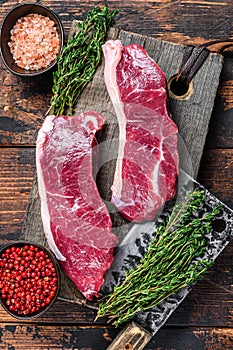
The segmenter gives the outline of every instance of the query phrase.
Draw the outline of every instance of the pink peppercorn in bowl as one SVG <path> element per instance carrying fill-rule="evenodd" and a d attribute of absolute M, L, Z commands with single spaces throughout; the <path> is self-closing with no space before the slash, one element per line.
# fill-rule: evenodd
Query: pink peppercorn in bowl
<path fill-rule="evenodd" d="M 2 23 L 1 32 L 1 42 L 0 49 L 3 62 L 8 69 L 13 73 L 20 76 L 35 76 L 46 72 L 55 66 L 58 56 L 62 50 L 64 42 L 64 30 L 60 19 L 52 10 L 40 4 L 32 3 L 24 3 L 16 6 L 7 13 Z"/>
<path fill-rule="evenodd" d="M 21 241 L 4 245 L 0 250 L 0 301 L 4 309 L 12 316 L 19 319 L 31 319 L 42 316 L 54 303 L 59 294 L 61 281 L 59 265 L 53 254 L 47 249 L 41 245 L 25 241 Z"/>

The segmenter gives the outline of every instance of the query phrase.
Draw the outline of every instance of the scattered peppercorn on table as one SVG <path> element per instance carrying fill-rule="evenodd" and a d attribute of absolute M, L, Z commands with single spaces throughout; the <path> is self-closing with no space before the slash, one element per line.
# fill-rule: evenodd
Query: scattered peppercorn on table
<path fill-rule="evenodd" d="M 52 93 L 52 71 L 34 78 L 26 78 L 15 76 L 6 69 L 2 61 L 0 61 L 1 88 L 0 93 L 0 226 L 0 241 L 1 245 L 20 240 L 20 236 L 36 171 L 35 154 L 35 141 L 50 104 Z M 158 349 L 175 350 L 233 349 L 233 273 L 232 266 L 233 242 L 227 246 L 203 280 L 199 281 L 186 298 L 152 340 L 146 345 L 145 350 L 154 350 Z M 233 5 L 231 1 L 203 2 L 189 1 L 147 1 L 139 0 L 131 3 L 117 1 L 105 2 L 111 10 L 119 10 L 115 18 L 115 24 L 117 28 L 181 45 L 198 44 L 213 40 L 223 40 L 232 39 L 233 27 Z M 116 328 L 107 322 L 105 318 L 95 321 L 96 309 L 57 299 L 50 309 L 39 317 L 26 320 L 14 318 L 0 306 L 0 349 L 32 350 L 63 349 L 106 350 L 123 327 Z M 233 53 L 227 50 L 224 54 L 224 62 L 204 150 L 198 175 L 198 180 L 217 197 L 233 209 L 233 137 Z M 66 42 L 73 20 L 84 20 L 87 13 L 95 6 L 103 6 L 103 2 L 53 1 L 41 1 L 42 5 L 47 6 L 59 16 L 64 26 Z M 6 13 L 19 3 L 18 1 L 3 1 L 0 8 L 0 20 L 2 21 Z M 47 299 L 53 296 L 57 289 L 55 274 L 53 277 L 55 285 L 50 290 L 50 295 Z M 17 307 L 21 307 L 21 301 L 17 300 Z M 49 260 L 50 268 L 54 268 Z"/>

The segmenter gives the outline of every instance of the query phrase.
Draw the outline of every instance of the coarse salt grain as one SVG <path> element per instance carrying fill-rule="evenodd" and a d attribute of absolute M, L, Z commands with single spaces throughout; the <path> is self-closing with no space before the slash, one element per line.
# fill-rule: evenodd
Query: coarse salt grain
<path fill-rule="evenodd" d="M 58 33 L 54 22 L 48 17 L 34 13 L 33 13 L 19 19 L 11 30 L 11 40 L 8 44 L 15 63 L 20 67 L 27 70 L 38 70 L 42 68 L 45 68 L 55 61 L 60 49 L 60 42 Z"/>

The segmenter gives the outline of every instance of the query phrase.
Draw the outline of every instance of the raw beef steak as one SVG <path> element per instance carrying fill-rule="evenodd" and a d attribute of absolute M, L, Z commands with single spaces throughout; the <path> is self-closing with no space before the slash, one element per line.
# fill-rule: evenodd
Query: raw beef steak
<path fill-rule="evenodd" d="M 137 222 L 154 219 L 158 209 L 162 207 L 164 203 L 175 195 L 175 188 L 179 164 L 177 142 L 177 127 L 172 120 L 167 108 L 167 96 L 165 75 L 155 62 L 151 59 L 143 48 L 135 44 L 123 47 L 119 40 L 111 40 L 102 45 L 105 58 L 105 82 L 118 119 L 119 129 L 119 142 L 118 155 L 112 191 L 112 202 L 123 216 L 129 220 Z"/>
<path fill-rule="evenodd" d="M 91 111 L 72 117 L 60 116 L 62 117 L 47 116 L 41 129 L 38 134 L 36 155 L 37 161 L 37 170 L 39 190 L 41 201 L 41 210 L 44 229 L 49 246 L 61 263 L 64 270 L 87 299 L 91 300 L 94 296 L 98 296 L 98 292 L 103 282 L 103 275 L 110 266 L 113 259 L 113 253 L 114 247 L 117 243 L 117 237 L 111 232 L 112 223 L 106 207 L 99 195 L 92 173 L 92 149 L 95 144 L 95 134 L 97 130 L 101 129 L 104 123 L 104 119 L 100 114 Z"/>

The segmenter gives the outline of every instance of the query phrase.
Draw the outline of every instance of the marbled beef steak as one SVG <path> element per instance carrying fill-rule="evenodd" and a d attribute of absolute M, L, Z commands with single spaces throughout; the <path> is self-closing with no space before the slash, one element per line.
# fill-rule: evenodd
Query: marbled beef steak
<path fill-rule="evenodd" d="M 154 219 L 157 212 L 167 200 L 171 199 L 175 194 L 175 189 L 179 166 L 177 140 L 177 126 L 172 120 L 167 107 L 166 77 L 162 71 L 141 46 L 134 44 L 124 47 L 119 40 L 111 40 L 106 42 L 103 48 L 105 59 L 105 82 L 118 119 L 119 129 L 119 146 L 112 192 L 112 202 L 126 219 L 137 222 Z"/>
<path fill-rule="evenodd" d="M 41 200 L 41 210 L 44 229 L 49 246 L 56 256 L 60 260 L 64 270 L 73 281 L 86 298 L 91 300 L 94 296 L 98 296 L 98 292 L 103 282 L 103 275 L 110 266 L 113 259 L 113 253 L 114 247 L 117 243 L 117 237 L 111 232 L 112 223 L 106 207 L 99 195 L 92 173 L 92 161 L 93 147 L 96 143 L 95 138 L 96 131 L 102 128 L 105 120 L 101 115 L 95 112 L 91 111 L 70 117 L 62 116 L 58 117 L 52 116 L 47 116 L 38 135 L 36 155 L 37 161 L 37 170 L 39 191 Z"/>

